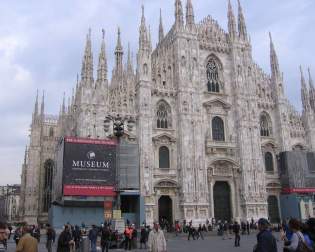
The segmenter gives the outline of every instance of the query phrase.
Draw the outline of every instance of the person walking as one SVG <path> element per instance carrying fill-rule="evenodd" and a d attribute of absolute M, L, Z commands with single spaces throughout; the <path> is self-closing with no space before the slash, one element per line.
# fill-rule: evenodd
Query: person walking
<path fill-rule="evenodd" d="M 163 231 L 161 230 L 160 230 L 158 222 L 154 222 L 154 227 L 152 231 L 150 232 L 148 240 L 148 251 L 151 252 L 166 252 L 166 242 Z"/>
<path fill-rule="evenodd" d="M 111 232 L 111 231 L 108 226 L 109 225 L 105 225 L 102 227 L 101 234 L 101 244 L 102 252 L 106 251 L 107 252 L 108 252 L 110 244 Z"/>
<path fill-rule="evenodd" d="M 200 236 L 203 241 L 204 239 L 203 233 L 203 229 L 200 223 L 197 231 L 197 232 L 198 237 L 197 235 L 198 239 L 197 237 L 198 240 Z"/>
<path fill-rule="evenodd" d="M 38 252 L 38 243 L 37 239 L 31 236 L 31 230 L 29 227 L 25 226 L 24 228 L 23 226 L 22 233 L 23 235 L 19 241 L 16 250 L 16 252 Z"/>
<path fill-rule="evenodd" d="M 281 233 L 281 237 L 284 241 L 284 251 L 301 251 L 305 252 L 309 251 L 311 252 L 312 250 L 306 243 L 305 239 L 303 235 L 300 230 L 301 229 L 301 225 L 299 221 L 298 220 L 293 218 L 289 222 L 289 228 L 292 232 L 292 236 L 290 241 L 286 237 L 286 235 L 282 229 Z"/>
<path fill-rule="evenodd" d="M 142 249 L 143 244 L 144 246 L 144 248 L 147 249 L 147 232 L 144 225 L 141 227 L 140 234 L 140 249 Z"/>
<path fill-rule="evenodd" d="M 52 246 L 55 241 L 55 231 L 48 223 L 47 226 L 46 233 L 47 239 L 46 244 L 46 248 L 48 252 L 52 252 Z"/>
<path fill-rule="evenodd" d="M 89 232 L 89 239 L 91 243 L 91 252 L 96 252 L 96 245 L 98 233 L 98 231 L 95 225 L 92 225 L 92 229 Z"/>
<path fill-rule="evenodd" d="M 14 233 L 13 239 L 15 242 L 17 246 L 22 235 L 22 227 L 20 227 L 16 229 Z"/>
<path fill-rule="evenodd" d="M 6 224 L 2 222 L 0 222 L 0 252 L 2 252 L 6 251 L 7 245 L 6 247 L 6 242 L 8 238 L 6 228 Z"/>
<path fill-rule="evenodd" d="M 61 233 L 58 240 L 57 251 L 58 252 L 70 252 L 71 245 L 72 247 L 74 243 L 74 242 L 71 235 L 70 230 L 70 228 L 67 224 L 64 229 Z"/>
<path fill-rule="evenodd" d="M 136 227 L 135 229 L 135 224 L 132 224 L 131 228 L 132 230 L 132 247 L 133 249 L 137 249 L 137 243 L 138 233 Z"/>
<path fill-rule="evenodd" d="M 247 235 L 250 235 L 250 224 L 248 220 L 246 224 Z"/>
<path fill-rule="evenodd" d="M 188 228 L 188 239 L 189 241 L 191 236 L 193 239 L 194 241 L 195 239 L 195 232 L 193 231 L 195 231 L 192 225 L 192 222 L 190 222 Z"/>
<path fill-rule="evenodd" d="M 239 247 L 240 245 L 240 228 L 241 228 L 238 222 L 236 221 L 235 220 L 233 227 L 233 231 L 235 235 L 235 247 Z"/>
<path fill-rule="evenodd" d="M 77 251 L 80 247 L 81 233 L 80 227 L 77 225 L 76 224 L 72 233 L 72 236 L 75 244 L 75 248 Z"/>
<path fill-rule="evenodd" d="M 254 248 L 254 252 L 277 252 L 277 243 L 275 238 L 272 234 L 269 229 L 269 224 L 268 220 L 262 218 L 258 220 L 258 226 L 259 232 L 257 236 L 257 244 Z"/>

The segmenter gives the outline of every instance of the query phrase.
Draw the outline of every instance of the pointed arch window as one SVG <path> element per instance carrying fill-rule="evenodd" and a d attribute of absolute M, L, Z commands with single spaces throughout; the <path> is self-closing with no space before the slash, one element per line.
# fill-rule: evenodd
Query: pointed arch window
<path fill-rule="evenodd" d="M 272 128 L 270 116 L 266 113 L 262 113 L 260 117 L 260 132 L 261 136 L 266 137 L 268 137 L 272 135 Z"/>
<path fill-rule="evenodd" d="M 45 173 L 44 176 L 44 188 L 43 207 L 43 212 L 48 212 L 49 209 L 51 205 L 52 197 L 52 189 L 53 171 L 54 163 L 53 161 L 49 159 L 44 163 L 44 169 Z"/>
<path fill-rule="evenodd" d="M 53 127 L 50 127 L 49 132 L 49 137 L 53 137 L 54 135 L 54 131 Z"/>
<path fill-rule="evenodd" d="M 224 124 L 223 120 L 219 117 L 214 117 L 212 120 L 212 137 L 214 141 L 225 141 Z"/>
<path fill-rule="evenodd" d="M 164 146 L 163 146 L 159 148 L 159 168 L 164 169 L 169 169 L 170 167 L 170 155 L 168 147 Z"/>
<path fill-rule="evenodd" d="M 266 152 L 265 155 L 265 168 L 266 172 L 273 172 L 274 170 L 273 156 L 272 153 L 268 152 Z"/>
<path fill-rule="evenodd" d="M 159 128 L 164 129 L 171 128 L 171 111 L 170 107 L 166 102 L 162 101 L 159 104 L 158 102 L 156 116 L 157 128 Z"/>
<path fill-rule="evenodd" d="M 220 91 L 219 71 L 219 68 L 217 63 L 214 58 L 210 58 L 208 62 L 206 67 L 207 77 L 207 84 L 208 92 L 214 92 L 219 93 Z"/>

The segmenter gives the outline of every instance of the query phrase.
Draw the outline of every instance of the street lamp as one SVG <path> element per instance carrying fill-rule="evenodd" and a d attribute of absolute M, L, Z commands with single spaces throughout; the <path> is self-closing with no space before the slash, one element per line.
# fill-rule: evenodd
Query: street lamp
<path fill-rule="evenodd" d="M 123 136 L 124 132 L 124 122 L 120 115 L 118 114 L 115 116 L 108 115 L 104 121 L 104 131 L 106 132 L 108 131 L 110 126 L 110 122 L 114 123 L 113 124 L 113 132 L 117 139 L 117 143 L 116 160 L 116 183 L 117 201 L 116 206 L 117 210 L 120 210 L 121 203 L 120 200 L 120 187 L 119 183 L 120 179 L 120 138 Z"/>

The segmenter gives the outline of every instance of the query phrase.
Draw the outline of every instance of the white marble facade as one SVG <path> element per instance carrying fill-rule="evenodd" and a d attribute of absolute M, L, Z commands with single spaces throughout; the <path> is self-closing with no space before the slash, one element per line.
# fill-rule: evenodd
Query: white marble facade
<path fill-rule="evenodd" d="M 184 219 L 198 223 L 215 216 L 215 198 L 217 194 L 214 189 L 217 182 L 226 182 L 229 189 L 230 217 L 234 219 L 247 219 L 268 216 L 267 201 L 269 195 L 279 197 L 280 189 L 277 162 L 278 152 L 299 148 L 315 150 L 315 92 L 310 73 L 308 85 L 301 70 L 303 113 L 299 114 L 285 97 L 283 78 L 273 42 L 270 35 L 270 54 L 271 74 L 267 74 L 257 65 L 252 57 L 252 50 L 242 8 L 239 2 L 238 17 L 234 16 L 230 2 L 228 6 L 228 31 L 224 30 L 210 15 L 197 24 L 195 21 L 192 0 L 187 0 L 185 11 L 181 0 L 175 0 L 175 23 L 165 36 L 160 15 L 159 38 L 156 48 L 152 48 L 151 34 L 145 19 L 144 8 L 139 29 L 139 43 L 136 66 L 134 68 L 129 47 L 125 61 L 119 29 L 115 54 L 115 64 L 111 79 L 108 78 L 107 60 L 104 34 L 98 61 L 96 81 L 93 74 L 93 59 L 90 31 L 87 38 L 81 73 L 72 96 L 66 105 L 65 98 L 58 117 L 44 115 L 44 99 L 39 112 L 38 98 L 36 101 L 31 128 L 30 143 L 25 155 L 22 176 L 22 214 L 28 222 L 47 222 L 47 210 L 44 206 L 45 197 L 45 161 L 54 159 L 54 147 L 59 137 L 66 135 L 95 138 L 106 138 L 112 135 L 111 127 L 104 128 L 104 120 L 106 115 L 118 113 L 136 122 L 134 127 L 125 127 L 127 139 L 136 139 L 140 149 L 141 194 L 145 199 L 145 213 L 148 224 L 159 217 L 159 200 L 162 195 L 172 198 L 172 220 Z"/>

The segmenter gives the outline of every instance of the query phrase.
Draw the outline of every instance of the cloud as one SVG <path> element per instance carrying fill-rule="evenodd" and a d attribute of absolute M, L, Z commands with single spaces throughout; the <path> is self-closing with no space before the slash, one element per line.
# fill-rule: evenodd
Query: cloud
<path fill-rule="evenodd" d="M 94 60 L 96 64 L 101 41 L 101 28 L 106 29 L 106 50 L 110 70 L 113 66 L 114 60 L 113 54 L 116 43 L 117 26 L 121 26 L 124 49 L 129 41 L 135 56 L 138 44 L 138 30 L 141 12 L 141 4 L 145 5 L 146 22 L 150 24 L 152 36 L 155 46 L 158 35 L 159 9 L 162 9 L 164 28 L 165 33 L 169 30 L 174 20 L 174 0 L 71 0 L 67 1 L 57 0 L 49 0 L 45 1 L 35 0 L 22 1 L 18 0 L 0 1 L 1 14 L 0 19 L 0 109 L 3 123 L 0 124 L 0 146 L 1 154 L 0 161 L 6 170 L 6 175 L 0 177 L 0 184 L 19 182 L 19 175 L 25 147 L 28 140 L 28 132 L 37 89 L 46 91 L 46 112 L 50 114 L 57 114 L 64 90 L 69 96 L 75 84 L 76 74 L 80 72 L 86 34 L 90 26 L 92 30 Z M 253 58 L 266 72 L 270 72 L 269 59 L 269 44 L 268 31 L 272 32 L 280 63 L 281 70 L 284 72 L 286 92 L 292 103 L 300 110 L 300 87 L 298 65 L 310 66 L 315 75 L 315 59 L 312 54 L 315 35 L 313 27 L 315 20 L 313 13 L 315 2 L 311 0 L 280 0 L 250 1 L 242 0 L 243 8 L 253 48 Z M 226 30 L 227 24 L 227 1 L 217 0 L 193 0 L 196 21 L 202 20 L 205 16 L 210 15 Z M 237 12 L 237 0 L 232 0 L 235 13 Z"/>

